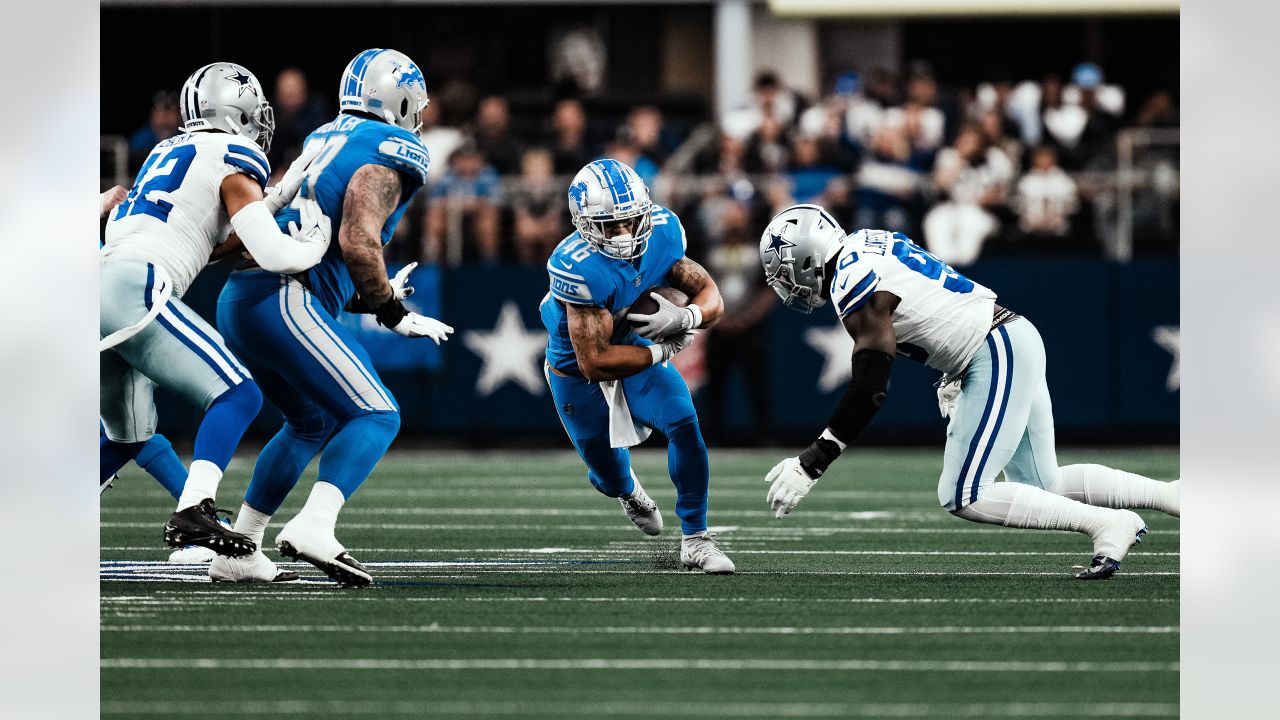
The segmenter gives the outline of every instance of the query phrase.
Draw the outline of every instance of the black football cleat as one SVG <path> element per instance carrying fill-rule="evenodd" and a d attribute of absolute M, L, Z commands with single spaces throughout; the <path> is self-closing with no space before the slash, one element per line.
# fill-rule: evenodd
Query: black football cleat
<path fill-rule="evenodd" d="M 207 498 L 199 504 L 173 513 L 164 527 L 164 541 L 171 547 L 183 547 L 189 545 L 195 545 L 207 548 L 220 555 L 231 557 L 241 557 L 257 551 L 256 543 L 247 536 L 236 532 L 219 522 L 217 511 L 211 498 Z"/>
<path fill-rule="evenodd" d="M 1084 568 L 1074 576 L 1078 579 L 1085 580 L 1106 580 L 1111 578 L 1120 568 L 1121 562 L 1104 555 L 1095 555 L 1092 559 L 1091 564 L 1088 568 Z"/>
<path fill-rule="evenodd" d="M 328 561 L 299 551 L 291 541 L 277 541 L 277 548 L 282 555 L 291 559 L 305 561 L 315 566 L 336 582 L 339 587 L 350 588 L 362 588 L 372 584 L 372 576 L 365 567 L 344 550 Z"/>

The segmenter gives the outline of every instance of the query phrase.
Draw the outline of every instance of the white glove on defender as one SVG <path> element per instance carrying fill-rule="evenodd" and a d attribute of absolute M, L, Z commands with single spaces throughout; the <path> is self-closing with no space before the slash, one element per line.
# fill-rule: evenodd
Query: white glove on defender
<path fill-rule="evenodd" d="M 400 335 L 412 338 L 430 338 L 438 345 L 443 341 L 447 340 L 450 333 L 454 332 L 454 328 L 433 318 L 415 313 L 410 311 L 404 318 L 390 329 Z"/>
<path fill-rule="evenodd" d="M 775 513 L 775 517 L 780 518 L 789 514 L 817 482 L 817 478 L 811 478 L 802 468 L 798 457 L 788 457 L 771 468 L 764 481 L 772 483 L 766 499 Z"/>
<path fill-rule="evenodd" d="M 393 291 L 393 298 L 396 300 L 403 300 L 413 294 L 414 290 L 413 286 L 406 286 L 407 280 L 413 271 L 418 266 L 418 262 L 413 262 L 403 268 L 393 277 L 389 279 L 389 283 Z"/>
<path fill-rule="evenodd" d="M 701 324 L 701 310 L 695 305 L 684 307 L 678 306 L 655 292 L 651 292 L 649 296 L 657 302 L 658 310 L 649 315 L 631 313 L 624 317 L 633 324 L 636 331 L 642 338 L 656 341 L 674 334 L 692 330 Z"/>
<path fill-rule="evenodd" d="M 263 200 L 269 211 L 273 216 L 286 207 L 290 205 L 299 191 L 306 176 L 306 171 L 311 163 L 319 153 L 323 144 L 318 142 L 310 144 L 290 166 L 279 182 L 275 186 L 267 188 Z"/>

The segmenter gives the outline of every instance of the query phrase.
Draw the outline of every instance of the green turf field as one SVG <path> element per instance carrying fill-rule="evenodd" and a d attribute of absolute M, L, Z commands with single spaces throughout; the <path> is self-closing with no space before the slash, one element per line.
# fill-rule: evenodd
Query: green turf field
<path fill-rule="evenodd" d="M 735 576 L 706 576 L 677 570 L 678 526 L 663 453 L 638 452 L 634 468 L 667 518 L 665 535 L 651 540 L 629 524 L 616 502 L 593 491 L 576 456 L 566 452 L 473 453 L 399 452 L 386 458 L 340 518 L 339 537 L 375 573 L 375 587 L 340 591 L 309 565 L 295 565 L 305 581 L 284 586 L 209 584 L 200 570 L 168 565 L 160 537 L 172 500 L 132 465 L 102 500 L 102 706 L 103 716 L 588 718 L 1025 717 L 1176 717 L 1178 710 L 1179 522 L 1154 511 L 1141 512 L 1152 531 L 1110 582 L 1084 583 L 1070 577 L 1071 565 L 1087 562 L 1091 547 L 1082 536 L 981 526 L 952 517 L 935 504 L 941 451 L 857 449 L 842 459 L 789 519 L 777 520 L 766 512 L 764 475 L 781 453 L 712 450 L 711 524 L 739 569 Z M 1175 449 L 1062 451 L 1061 462 L 1100 462 L 1167 480 L 1179 475 Z M 237 508 L 251 465 L 239 458 L 220 490 L 220 505 Z M 276 518 L 287 520 L 300 507 L 310 484 L 305 479 Z"/>

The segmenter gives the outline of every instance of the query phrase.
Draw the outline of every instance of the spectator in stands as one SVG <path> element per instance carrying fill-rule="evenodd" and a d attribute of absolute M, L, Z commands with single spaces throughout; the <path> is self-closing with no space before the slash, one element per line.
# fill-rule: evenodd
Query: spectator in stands
<path fill-rule="evenodd" d="M 1003 151 L 987 144 L 979 126 L 970 123 L 960 131 L 953 145 L 940 151 L 934 170 L 934 183 L 947 199 L 932 208 L 924 218 L 924 236 L 928 249 L 940 259 L 952 265 L 968 265 L 976 260 L 986 239 L 998 230 L 999 224 L 991 209 L 1005 204 L 1012 179 L 1012 164 Z"/>
<path fill-rule="evenodd" d="M 1019 180 L 1013 202 L 1019 218 L 1019 228 L 1028 239 L 1043 239 L 1056 240 L 1066 237 L 1070 229 L 1071 216 L 1078 210 L 1077 188 L 1074 182 L 1058 165 L 1056 151 L 1050 146 L 1040 146 L 1033 151 L 1030 170 Z"/>
<path fill-rule="evenodd" d="M 451 265 L 476 259 L 491 263 L 499 259 L 500 247 L 498 203 L 500 199 L 500 178 L 475 145 L 468 142 L 458 147 L 448 158 L 447 169 L 440 180 L 432 185 L 429 191 L 430 201 L 427 217 L 424 256 L 429 262 L 446 262 Z"/>
<path fill-rule="evenodd" d="M 723 439 L 725 432 L 724 418 L 729 408 L 729 386 L 735 380 L 733 368 L 740 368 L 752 418 L 744 425 L 750 437 L 768 437 L 772 415 L 768 358 L 768 318 L 777 296 L 768 288 L 760 271 L 755 229 L 747 206 L 741 202 L 725 199 L 714 204 L 719 211 L 701 216 L 711 226 L 704 228 L 713 241 L 706 258 L 707 267 L 717 281 L 725 306 L 725 314 L 722 320 L 708 332 L 706 350 L 707 380 L 704 391 L 708 411 L 702 415 L 708 437 L 714 441 Z"/>
<path fill-rule="evenodd" d="M 629 114 L 625 127 L 640 154 L 656 166 L 660 168 L 671 154 L 663 137 L 663 117 L 661 111 L 654 106 L 646 105 L 634 108 Z"/>
<path fill-rule="evenodd" d="M 984 140 L 988 146 L 1000 149 L 1012 164 L 1011 175 L 1016 175 L 1022 166 L 1023 147 L 1017 139 L 1006 134 L 1006 127 L 1004 119 L 999 111 L 993 108 L 982 112 L 979 116 L 978 121 Z"/>
<path fill-rule="evenodd" d="M 553 111 L 551 145 L 556 175 L 573 175 L 594 158 L 589 145 L 587 135 L 587 119 L 581 103 L 574 98 L 566 98 L 557 103 Z"/>
<path fill-rule="evenodd" d="M 1165 90 L 1157 90 L 1144 103 L 1136 115 L 1134 122 L 1135 127 L 1160 128 L 1175 128 L 1179 126 L 1179 120 L 1177 107 L 1170 93 Z"/>
<path fill-rule="evenodd" d="M 454 151 L 463 143 L 465 137 L 459 129 L 443 125 L 441 121 L 441 105 L 437 102 L 429 102 L 422 112 L 421 116 L 423 127 L 421 133 L 421 138 L 430 155 L 431 161 L 428 171 L 428 184 L 438 182 L 444 177 Z"/>
<path fill-rule="evenodd" d="M 178 134 L 181 122 L 176 94 L 169 91 L 159 91 L 154 96 L 147 123 L 132 134 L 128 142 L 131 168 L 136 171 L 157 143 Z"/>
<path fill-rule="evenodd" d="M 792 185 L 792 193 L 798 203 L 809 203 L 818 201 L 825 192 L 830 182 L 841 174 L 840 168 L 826 161 L 822 156 L 818 138 L 802 135 L 793 142 L 790 167 L 787 173 Z"/>
<path fill-rule="evenodd" d="M 772 120 L 782 134 L 789 133 L 805 109 L 807 104 L 802 97 L 792 90 L 784 86 L 776 73 L 770 70 L 765 70 L 758 74 L 754 83 L 751 105 L 727 113 L 721 123 L 723 131 L 737 137 L 746 137 L 759 130 L 766 121 Z"/>
<path fill-rule="evenodd" d="M 642 153 L 632 137 L 628 125 L 622 125 L 618 130 L 613 140 L 605 147 L 601 158 L 611 158 L 630 166 L 652 191 L 658 176 L 659 166 Z"/>
<path fill-rule="evenodd" d="M 875 131 L 872 147 L 859 168 L 857 179 L 855 226 L 906 232 L 910 234 L 913 229 L 911 210 L 918 200 L 918 189 L 921 182 L 921 169 L 912 165 L 912 151 L 903 126 L 899 124 L 884 123 Z"/>
<path fill-rule="evenodd" d="M 277 75 L 274 92 L 270 97 L 276 125 L 269 158 L 273 171 L 282 173 L 289 163 L 300 154 L 305 138 L 318 127 L 330 119 L 322 105 L 310 97 L 307 80 L 302 71 L 296 68 L 286 68 Z"/>
<path fill-rule="evenodd" d="M 502 175 L 511 174 L 522 168 L 522 153 L 520 145 L 510 132 L 510 113 L 507 99 L 493 94 L 482 99 L 479 103 L 474 123 L 474 139 L 478 147 L 492 166 Z"/>
<path fill-rule="evenodd" d="M 789 152 L 786 140 L 785 128 L 782 122 L 770 116 L 765 116 L 756 130 L 749 136 L 746 147 L 745 168 L 749 173 L 778 173 L 785 170 L 789 161 Z"/>
<path fill-rule="evenodd" d="M 513 216 L 513 236 L 516 256 L 519 263 L 542 264 L 557 244 L 568 232 L 568 222 L 564 215 L 564 189 L 555 181 L 553 156 L 549 150 L 542 148 L 526 150 L 522 157 L 519 183 L 511 197 Z"/>

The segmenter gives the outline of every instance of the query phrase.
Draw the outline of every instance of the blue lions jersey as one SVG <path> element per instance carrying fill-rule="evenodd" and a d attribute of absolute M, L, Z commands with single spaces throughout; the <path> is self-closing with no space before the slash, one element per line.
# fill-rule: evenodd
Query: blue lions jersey
<path fill-rule="evenodd" d="M 569 336 L 566 303 L 605 308 L 613 315 L 615 324 L 611 344 L 648 345 L 652 343 L 640 337 L 623 318 L 625 311 L 649 288 L 668 284 L 665 279 L 672 266 L 685 255 L 686 241 L 684 230 L 675 214 L 655 203 L 652 213 L 653 230 L 645 253 L 632 262 L 616 259 L 603 254 L 576 231 L 562 241 L 552 253 L 547 263 L 550 291 L 540 305 L 542 320 L 549 334 L 546 356 L 548 363 L 558 370 L 575 375 L 580 375 Z"/>
<path fill-rule="evenodd" d="M 311 188 L 304 188 L 304 193 L 313 194 L 333 226 L 332 241 L 321 261 L 306 272 L 308 287 L 326 310 L 336 316 L 354 295 L 356 290 L 343 259 L 338 237 L 347 187 L 354 173 L 366 164 L 383 165 L 399 171 L 403 187 L 399 203 L 384 224 L 381 235 L 382 244 L 388 243 L 414 194 L 425 182 L 430 158 L 426 148 L 414 133 L 392 124 L 351 115 L 341 115 L 308 135 L 306 146 L 323 142 L 323 148 L 312 163 L 312 168 L 321 168 L 318 177 Z M 275 217 L 283 231 L 289 222 L 298 218 L 297 209 L 287 208 Z"/>

